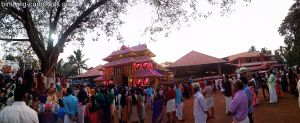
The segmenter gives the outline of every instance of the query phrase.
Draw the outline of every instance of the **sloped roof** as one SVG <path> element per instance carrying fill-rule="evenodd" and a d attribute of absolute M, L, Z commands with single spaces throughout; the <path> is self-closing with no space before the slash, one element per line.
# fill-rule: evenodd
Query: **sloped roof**
<path fill-rule="evenodd" d="M 93 68 L 89 70 L 88 70 L 84 73 L 83 73 L 76 77 L 75 78 L 91 77 L 94 76 L 100 76 L 100 72 L 97 67 L 99 66 Z"/>
<path fill-rule="evenodd" d="M 228 57 L 228 61 L 233 61 L 238 58 L 245 57 L 257 57 L 262 55 L 267 56 L 271 56 L 266 54 L 265 54 L 258 51 L 246 51 L 248 52 L 244 52 L 236 54 L 229 56 Z"/>
<path fill-rule="evenodd" d="M 107 61 L 113 57 L 114 56 L 124 54 L 131 52 L 135 52 L 148 50 L 150 52 L 154 55 L 149 49 L 148 49 L 146 44 L 141 44 L 139 45 L 134 46 L 130 47 L 126 47 L 125 45 L 122 46 L 120 50 L 114 51 L 108 56 L 103 59 L 103 60 Z"/>
<path fill-rule="evenodd" d="M 190 52 L 176 61 L 172 64 L 169 66 L 172 67 L 186 66 L 199 65 L 205 64 L 218 63 L 222 63 L 226 62 L 225 60 L 217 58 L 204 54 L 194 51 L 192 51 Z"/>

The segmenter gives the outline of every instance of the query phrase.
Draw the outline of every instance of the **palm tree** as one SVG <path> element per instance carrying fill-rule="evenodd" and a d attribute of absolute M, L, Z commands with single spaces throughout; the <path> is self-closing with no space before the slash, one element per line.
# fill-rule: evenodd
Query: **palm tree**
<path fill-rule="evenodd" d="M 68 61 L 69 60 L 67 64 L 71 65 L 72 67 L 73 65 L 74 71 L 75 73 L 75 70 L 77 75 L 82 74 L 80 73 L 84 70 L 87 70 L 88 69 L 88 65 L 87 67 L 86 62 L 89 59 L 84 59 L 83 61 L 84 54 L 81 53 L 83 52 L 79 49 L 75 51 L 73 51 L 74 54 L 68 57 Z"/>
<path fill-rule="evenodd" d="M 64 70 L 64 65 L 65 63 L 63 59 L 61 59 L 57 62 L 56 69 L 56 73 L 60 75 L 64 75 L 65 71 Z"/>

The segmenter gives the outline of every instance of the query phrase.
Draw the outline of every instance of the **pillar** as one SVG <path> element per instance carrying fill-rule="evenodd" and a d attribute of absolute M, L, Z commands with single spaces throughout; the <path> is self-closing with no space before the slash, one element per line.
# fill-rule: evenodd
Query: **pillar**
<path fill-rule="evenodd" d="M 219 62 L 217 66 L 218 68 L 218 74 L 221 75 L 222 75 L 222 72 L 220 63 Z"/>

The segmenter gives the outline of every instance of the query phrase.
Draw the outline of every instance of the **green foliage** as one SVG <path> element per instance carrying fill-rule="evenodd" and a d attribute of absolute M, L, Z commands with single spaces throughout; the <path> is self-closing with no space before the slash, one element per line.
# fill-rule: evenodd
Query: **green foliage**
<path fill-rule="evenodd" d="M 252 45 L 249 50 L 250 51 L 256 51 L 256 47 Z"/>
<path fill-rule="evenodd" d="M 280 64 L 284 64 L 285 62 L 283 55 L 280 51 L 281 50 L 275 50 L 274 52 L 275 56 L 275 60 Z"/>
<path fill-rule="evenodd" d="M 74 54 L 68 57 L 68 64 L 71 64 L 74 68 L 76 72 L 77 70 L 77 75 L 81 74 L 83 70 L 87 70 L 88 68 L 86 64 L 85 64 L 88 59 L 84 59 L 83 61 L 84 54 L 82 54 L 82 51 L 78 49 L 79 50 L 73 51 Z"/>
<path fill-rule="evenodd" d="M 265 47 L 260 49 L 262 50 L 260 52 L 268 55 L 272 55 L 272 51 L 271 50 L 267 50 L 269 49 Z"/>
<path fill-rule="evenodd" d="M 286 46 L 284 46 L 284 57 L 289 65 L 300 65 L 300 0 L 295 0 L 295 3 L 290 7 L 288 15 L 285 18 L 279 28 L 279 33 L 283 36 L 285 36 L 284 42 Z"/>
<path fill-rule="evenodd" d="M 88 66 L 86 65 L 86 61 L 89 59 L 83 59 L 84 55 L 81 50 L 77 50 L 73 52 L 74 54 L 69 56 L 67 62 L 63 62 L 65 61 L 62 59 L 59 60 L 57 64 L 56 69 L 57 74 L 67 76 L 65 77 L 75 76 L 81 74 L 83 70 L 88 70 Z"/>
<path fill-rule="evenodd" d="M 169 67 L 173 62 L 166 61 L 166 62 L 161 63 L 160 65 L 165 68 Z"/>
<path fill-rule="evenodd" d="M 14 61 L 17 59 L 11 54 L 7 54 L 9 55 L 5 56 L 5 60 L 9 60 Z"/>
<path fill-rule="evenodd" d="M 51 71 L 55 71 L 53 65 L 57 63 L 59 53 L 63 52 L 64 46 L 71 41 L 78 41 L 83 45 L 85 42 L 84 36 L 93 32 L 97 34 L 92 37 L 93 41 L 98 41 L 99 36 L 112 37 L 116 37 L 117 40 L 122 40 L 121 34 L 118 30 L 119 26 L 125 22 L 119 16 L 126 14 L 127 8 L 137 4 L 146 4 L 152 7 L 156 15 L 153 19 L 153 23 L 145 27 L 145 33 L 149 33 L 152 35 L 163 32 L 168 33 L 175 28 L 180 28 L 182 23 L 188 22 L 188 20 L 206 17 L 211 14 L 211 11 L 203 11 L 202 8 L 203 1 L 201 2 L 194 0 L 122 0 L 42 0 L 26 0 L 21 2 L 30 6 L 12 6 L 7 3 L 20 3 L 20 1 L 10 0 L 2 0 L 0 10 L 0 40 L 17 38 L 18 39 L 24 39 L 22 43 L 17 44 L 24 47 L 20 49 L 30 49 L 36 54 L 40 61 L 43 74 L 47 74 Z M 207 2 L 209 7 L 219 7 L 221 15 L 222 13 L 231 13 L 231 6 L 238 1 L 244 1 L 249 2 L 252 0 L 203 0 Z M 8 50 L 8 53 L 18 49 L 11 44 L 15 42 L 8 40 L 6 40 L 5 45 L 12 49 Z M 53 35 L 57 35 L 58 39 L 52 39 Z M 36 3 L 47 3 L 47 5 L 39 5 Z"/>

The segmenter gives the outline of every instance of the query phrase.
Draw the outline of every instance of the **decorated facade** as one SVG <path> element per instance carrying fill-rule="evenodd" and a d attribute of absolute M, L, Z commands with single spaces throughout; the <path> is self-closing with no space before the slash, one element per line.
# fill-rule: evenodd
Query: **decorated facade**
<path fill-rule="evenodd" d="M 162 78 L 162 74 L 155 70 L 158 65 L 150 58 L 155 57 L 155 54 L 150 51 L 147 47 L 145 43 L 140 45 L 135 46 L 131 47 L 128 47 L 123 45 L 120 49 L 111 53 L 110 55 L 103 59 L 103 60 L 108 62 L 103 67 L 104 77 L 103 75 L 104 83 L 105 84 L 115 84 L 119 85 L 140 86 L 145 86 L 150 85 L 154 86 L 158 84 L 160 81 L 161 76 Z"/>

